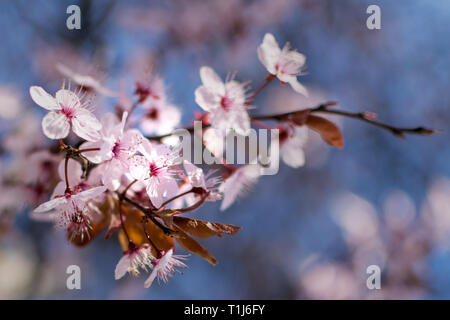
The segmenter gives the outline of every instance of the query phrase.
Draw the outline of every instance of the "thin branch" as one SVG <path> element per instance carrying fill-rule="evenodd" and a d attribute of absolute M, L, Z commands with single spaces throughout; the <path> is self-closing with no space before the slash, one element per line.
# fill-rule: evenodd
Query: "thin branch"
<path fill-rule="evenodd" d="M 328 102 L 320 105 L 314 108 L 309 109 L 309 113 L 324 113 L 331 114 L 357 119 L 370 124 L 377 127 L 384 129 L 399 137 L 404 138 L 404 134 L 432 135 L 436 132 L 440 132 L 438 130 L 426 128 L 421 126 L 420 127 L 408 128 L 397 127 L 390 125 L 374 120 L 377 116 L 375 114 L 368 112 L 359 112 L 355 113 L 329 108 L 337 104 L 334 102 Z M 255 116 L 252 117 L 253 120 L 263 121 L 264 120 L 272 120 L 285 121 L 296 114 L 297 114 L 306 110 L 299 110 L 291 112 L 280 114 L 273 115 Z"/>
<path fill-rule="evenodd" d="M 301 112 L 318 113 L 323 113 L 332 114 L 355 119 L 368 123 L 372 125 L 386 130 L 399 137 L 404 138 L 404 134 L 431 135 L 437 132 L 441 132 L 440 130 L 432 129 L 420 126 L 418 127 L 409 128 L 397 127 L 374 120 L 377 116 L 375 114 L 368 112 L 360 112 L 354 113 L 346 111 L 330 108 L 337 104 L 334 102 L 329 102 L 318 105 L 317 107 L 307 109 L 302 109 L 286 113 L 268 115 L 250 116 L 251 121 L 264 121 L 268 120 L 281 121 L 290 121 L 291 117 Z M 156 136 L 145 137 L 150 140 L 156 140 L 158 141 L 164 138 L 172 135 L 172 133 Z M 192 127 L 184 128 L 191 133 L 195 132 L 193 127 Z M 207 128 L 211 125 L 204 125 L 203 128 Z"/>
<path fill-rule="evenodd" d="M 209 192 L 205 194 L 204 194 L 199 201 L 198 201 L 194 204 L 189 207 L 179 209 L 175 209 L 173 210 L 179 213 L 182 213 L 192 211 L 196 209 L 202 205 L 208 197 L 210 193 Z"/>
<path fill-rule="evenodd" d="M 66 154 L 65 159 L 65 176 L 66 188 L 65 193 L 70 193 L 71 191 L 68 178 L 68 168 L 69 154 Z"/>

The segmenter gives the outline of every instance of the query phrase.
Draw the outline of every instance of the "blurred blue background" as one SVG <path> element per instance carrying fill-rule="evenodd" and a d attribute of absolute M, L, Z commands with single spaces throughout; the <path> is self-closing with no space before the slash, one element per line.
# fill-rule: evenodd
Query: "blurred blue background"
<path fill-rule="evenodd" d="M 122 254 L 116 238 L 106 241 L 101 236 L 84 249 L 70 247 L 62 233 L 45 224 L 30 220 L 26 211 L 17 217 L 15 230 L 3 237 L 0 264 L 6 261 L 8 252 L 24 252 L 15 263 L 30 265 L 0 273 L 0 278 L 29 276 L 21 285 L 0 292 L 0 296 L 11 298 L 111 299 L 304 299 L 327 298 L 450 298 L 450 256 L 446 225 L 450 210 L 450 149 L 448 130 L 450 119 L 450 2 L 445 0 L 355 1 L 308 0 L 256 1 L 40 1 L 1 1 L 0 6 L 0 24 L 2 44 L 0 51 L 0 85 L 14 86 L 22 94 L 24 107 L 40 112 L 28 96 L 29 85 L 40 85 L 52 92 L 60 86 L 61 80 L 51 70 L 58 59 L 67 64 L 84 61 L 101 74 L 105 86 L 132 94 L 134 83 L 147 65 L 164 79 L 173 102 L 183 110 L 183 124 L 188 125 L 197 110 L 193 92 L 200 83 L 198 72 L 200 65 L 210 65 L 222 75 L 237 70 L 237 80 L 250 80 L 255 88 L 264 79 L 266 71 L 257 58 L 256 49 L 266 32 L 273 33 L 281 45 L 288 41 L 307 57 L 306 75 L 299 78 L 312 94 L 307 100 L 274 82 L 256 99 L 253 114 L 282 112 L 311 106 L 324 101 L 339 101 L 339 108 L 351 111 L 371 111 L 379 114 L 379 120 L 401 127 L 425 126 L 442 129 L 442 133 L 430 137 L 409 136 L 404 140 L 353 119 L 335 119 L 344 132 L 345 146 L 341 151 L 327 146 L 312 132 L 306 151 L 306 167 L 295 169 L 282 165 L 277 176 L 263 176 L 250 193 L 224 212 L 220 212 L 218 203 L 208 203 L 190 216 L 243 226 L 234 237 L 208 239 L 202 242 L 220 261 L 215 268 L 197 256 L 189 257 L 189 268 L 178 274 L 166 285 L 143 289 L 144 275 L 115 281 L 113 275 L 115 265 Z M 366 289 L 366 265 L 382 264 L 382 289 L 375 292 Z M 66 6 L 77 3 L 82 9 L 82 30 L 66 30 Z M 82 290 L 66 290 L 66 266 L 77 263 L 82 269 Z M 366 28 L 367 8 L 372 3 L 381 7 L 381 31 Z M 396 221 L 396 210 L 413 212 L 412 222 L 391 222 L 389 214 L 393 209 Z M 115 98 L 98 100 L 102 108 L 113 108 Z M 10 129 L 11 122 L 2 120 L 2 136 Z M 348 212 L 357 212 L 346 220 Z M 372 232 L 369 241 L 363 237 Z"/>

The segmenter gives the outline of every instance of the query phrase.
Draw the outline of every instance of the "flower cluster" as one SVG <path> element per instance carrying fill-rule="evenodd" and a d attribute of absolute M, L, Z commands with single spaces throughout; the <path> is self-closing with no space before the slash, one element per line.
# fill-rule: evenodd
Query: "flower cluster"
<path fill-rule="evenodd" d="M 32 101 L 49 112 L 42 119 L 42 130 L 45 136 L 53 141 L 49 148 L 40 140 L 32 147 L 24 145 L 16 146 L 13 134 L 9 145 L 14 147 L 19 159 L 26 159 L 27 167 L 16 175 L 20 177 L 18 187 L 27 189 L 32 194 L 29 206 L 36 206 L 31 216 L 38 220 L 52 221 L 67 233 L 68 240 L 78 246 L 84 246 L 105 230 L 107 239 L 116 234 L 123 249 L 123 254 L 115 269 L 115 278 L 120 280 L 127 272 L 137 275 L 140 270 L 151 271 L 144 287 L 150 287 L 155 278 L 164 282 L 179 268 L 187 267 L 184 261 L 188 256 L 174 254 L 175 243 L 215 265 L 217 259 L 194 239 L 236 234 L 240 228 L 233 225 L 195 219 L 185 216 L 207 202 L 221 201 L 220 210 L 227 209 L 259 180 L 265 166 L 261 162 L 238 165 L 228 163 L 222 158 L 220 169 L 205 171 L 184 156 L 176 142 L 164 139 L 172 136 L 181 119 L 181 111 L 171 103 L 162 79 L 155 75 L 148 81 L 138 81 L 133 89 L 134 96 L 130 97 L 103 87 L 98 80 L 72 71 L 66 66 L 58 65 L 57 69 L 77 85 L 75 91 L 65 85 L 53 95 L 38 86 L 32 86 L 29 91 Z M 203 111 L 196 119 L 201 121 L 203 133 L 202 144 L 219 158 L 223 157 L 218 147 L 231 134 L 248 137 L 253 126 L 265 129 L 276 129 L 278 134 L 271 137 L 271 142 L 279 144 L 280 157 L 289 167 L 298 168 L 305 164 L 304 147 L 307 141 L 308 128 L 318 132 L 326 143 L 339 148 L 343 147 L 343 138 L 338 126 L 315 113 L 333 113 L 333 103 L 323 104 L 315 108 L 303 109 L 288 113 L 266 116 L 254 116 L 248 111 L 255 108 L 256 97 L 275 78 L 283 84 L 289 84 L 295 92 L 307 95 L 305 88 L 297 79 L 305 65 L 305 56 L 286 45 L 281 49 L 272 34 L 266 34 L 256 54 L 268 73 L 262 84 L 251 92 L 248 86 L 249 82 L 236 80 L 236 74 L 231 74 L 224 80 L 209 66 L 200 67 L 200 85 L 192 96 Z M 105 112 L 101 117 L 97 117 L 92 101 L 95 93 L 119 99 L 114 112 Z M 27 135 L 39 140 L 35 131 L 39 126 L 31 123 L 15 135 Z M 10 210 L 11 204 L 1 204 L 0 210 Z M 405 133 L 429 133 L 406 129 Z M 377 124 L 374 119 L 364 118 L 366 122 Z M 384 124 L 384 128 L 394 132 L 394 128 Z M 193 127 L 186 127 L 187 131 L 192 132 Z"/>

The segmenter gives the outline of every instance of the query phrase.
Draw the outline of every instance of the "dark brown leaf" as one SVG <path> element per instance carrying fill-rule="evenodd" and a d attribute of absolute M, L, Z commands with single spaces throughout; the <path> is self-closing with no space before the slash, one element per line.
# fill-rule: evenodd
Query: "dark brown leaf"
<path fill-rule="evenodd" d="M 174 229 L 177 233 L 175 238 L 178 243 L 185 249 L 190 252 L 198 255 L 208 261 L 210 264 L 215 265 L 218 263 L 217 259 L 207 250 L 191 237 L 182 230 L 174 225 Z"/>
<path fill-rule="evenodd" d="M 195 237 L 202 238 L 207 238 L 213 236 L 218 236 L 220 237 L 224 234 L 231 236 L 236 234 L 241 228 L 230 224 L 224 224 L 194 219 L 184 217 L 174 216 L 173 221 L 178 227 L 182 229 L 189 234 Z"/>

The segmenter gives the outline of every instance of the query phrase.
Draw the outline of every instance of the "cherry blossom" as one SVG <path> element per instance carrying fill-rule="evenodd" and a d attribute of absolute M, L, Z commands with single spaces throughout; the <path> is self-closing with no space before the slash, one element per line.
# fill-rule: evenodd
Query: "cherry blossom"
<path fill-rule="evenodd" d="M 91 208 L 88 202 L 102 195 L 106 190 L 106 186 L 99 186 L 79 192 L 75 189 L 74 191 L 67 191 L 63 194 L 54 196 L 53 198 L 34 209 L 34 213 L 49 213 L 49 219 L 56 221 L 58 226 L 68 231 L 72 236 L 81 235 L 82 237 L 86 234 L 89 235 L 91 215 Z M 36 215 L 37 219 L 41 217 L 41 215 Z"/>
<path fill-rule="evenodd" d="M 102 127 L 100 134 L 101 138 L 97 141 L 93 142 L 86 142 L 79 148 L 84 149 L 100 149 L 86 152 L 85 151 L 84 156 L 93 163 L 101 164 L 103 172 L 102 181 L 109 189 L 113 191 L 118 189 L 120 185 L 120 180 L 123 174 L 127 173 L 130 165 L 131 157 L 137 150 L 143 139 L 142 135 L 138 130 L 134 129 L 125 130 L 125 126 L 128 113 L 124 112 L 121 123 L 113 113 L 107 113 L 101 118 Z"/>
<path fill-rule="evenodd" d="M 307 89 L 297 81 L 297 76 L 300 75 L 306 59 L 304 55 L 296 51 L 290 50 L 290 46 L 287 42 L 281 51 L 280 47 L 271 33 L 266 33 L 263 40 L 262 44 L 259 46 L 257 51 L 259 60 L 265 66 L 269 73 L 277 77 L 282 82 L 290 84 L 293 89 L 297 92 L 307 96 Z"/>
<path fill-rule="evenodd" d="M 296 168 L 304 165 L 308 128 L 317 131 L 326 143 L 339 148 L 343 146 L 343 136 L 338 126 L 320 115 L 324 113 L 358 119 L 402 137 L 407 134 L 430 135 L 436 131 L 425 127 L 399 128 L 380 122 L 368 112 L 347 112 L 329 102 L 302 103 L 314 106 L 307 109 L 249 114 L 248 110 L 271 80 L 278 78 L 282 85 L 289 83 L 294 90 L 287 91 L 295 96 L 295 104 L 302 105 L 297 92 L 307 95 L 306 89 L 297 80 L 305 64 L 305 57 L 286 45 L 281 49 L 272 34 L 267 33 L 257 50 L 259 59 L 270 73 L 261 85 L 247 95 L 246 82 L 235 81 L 235 72 L 222 80 L 211 67 L 202 66 L 199 71 L 202 84 L 194 91 L 195 101 L 203 110 L 193 116 L 194 123 L 182 128 L 195 139 L 193 144 L 195 164 L 201 154 L 206 163 L 212 163 L 209 151 L 213 154 L 217 171 L 195 165 L 186 159 L 191 153 L 180 140 L 179 131 L 175 131 L 181 119 L 181 111 L 169 100 L 163 80 L 153 75 L 149 81 L 133 80 L 136 84 L 135 93 L 127 96 L 127 78 L 122 80 L 118 94 L 104 87 L 96 78 L 85 74 L 86 68 L 78 68 L 83 74 L 75 72 L 64 64 L 57 64 L 56 69 L 80 87 L 75 91 L 64 87 L 52 96 L 39 86 L 31 86 L 28 90 L 33 101 L 49 112 L 40 123 L 45 136 L 55 141 L 43 141 L 39 120 L 29 111 L 13 132 L 2 137 L 2 150 L 11 154 L 8 168 L 1 167 L 0 184 L 0 230 L 15 212 L 40 204 L 31 214 L 32 219 L 51 221 L 66 231 L 69 241 L 76 245 L 83 245 L 106 229 L 106 240 L 117 234 L 124 251 L 115 268 L 114 277 L 119 280 L 128 272 L 137 276 L 141 270 L 151 272 L 144 286 L 149 288 L 156 278 L 165 282 L 180 268 L 186 268 L 186 255 L 174 255 L 175 244 L 215 265 L 218 260 L 196 240 L 214 236 L 233 235 L 241 228 L 235 225 L 198 219 L 188 215 L 207 202 L 222 200 L 220 210 L 226 210 L 240 197 L 245 195 L 261 176 L 274 174 L 278 171 L 279 157 L 289 166 Z M 386 249 L 380 240 L 376 219 L 359 214 L 366 226 L 354 229 L 362 220 L 351 217 L 354 212 L 361 213 L 365 203 L 350 197 L 353 211 L 346 207 L 338 222 L 347 235 L 344 239 L 355 248 L 370 242 L 370 249 Z M 446 180 L 437 186 L 425 215 L 423 225 L 439 238 L 445 238 L 450 228 L 445 210 L 439 209 L 450 207 L 445 200 L 450 184 Z M 5 101 L 0 107 L 0 116 L 9 120 L 20 113 L 20 97 L 0 87 L 0 95 Z M 115 97 L 102 101 L 104 114 L 99 122 L 84 100 L 88 90 Z M 251 125 L 271 132 L 270 163 L 264 163 L 267 147 L 259 142 L 268 135 L 244 137 L 250 134 Z M 242 137 L 236 149 L 238 165 L 229 160 L 227 134 L 232 131 Z M 391 209 L 390 228 L 401 229 L 397 207 Z M 342 271 L 333 267 L 311 275 L 303 285 L 307 288 L 325 271 Z M 216 6 L 225 10 L 228 18 L 233 17 L 235 6 L 219 1 Z M 216 18 L 202 14 L 209 24 L 219 26 L 222 33 L 229 33 Z M 208 7 L 187 5 L 188 10 L 198 13 L 207 12 Z M 273 105 L 285 107 L 284 100 L 271 95 Z M 172 31 L 175 35 L 184 30 L 181 23 Z M 169 44 L 183 45 L 185 37 Z M 266 10 L 271 9 L 272 1 L 266 0 Z M 240 164 L 249 152 L 248 164 Z M 49 58 L 48 63 L 55 67 L 55 61 Z M 196 31 L 186 38 L 195 39 Z M 217 32 L 216 28 L 209 28 L 208 33 Z M 72 132 L 77 136 L 64 140 Z M 394 198 L 391 203 L 398 204 L 399 198 Z M 241 23 L 241 11 L 236 22 Z M 182 142 L 192 142 L 187 136 Z M 280 135 L 273 133 L 277 127 Z"/>
<path fill-rule="evenodd" d="M 169 279 L 168 279 L 173 273 L 177 271 L 175 267 L 180 267 L 187 268 L 187 265 L 179 260 L 185 260 L 187 257 L 187 255 L 173 255 L 173 249 L 169 249 L 168 251 L 161 253 L 162 257 L 152 262 L 153 266 L 153 269 L 150 275 L 144 284 L 144 288 L 149 288 L 152 284 L 155 278 L 157 278 L 165 283 L 167 283 Z"/>
<path fill-rule="evenodd" d="M 203 85 L 197 88 L 195 92 L 195 101 L 201 108 L 209 113 L 209 119 L 213 128 L 222 136 L 226 136 L 228 129 L 234 129 L 237 134 L 246 135 L 249 133 L 250 125 L 250 119 L 245 104 L 246 99 L 245 84 L 237 82 L 232 78 L 223 82 L 214 70 L 206 66 L 200 67 L 200 75 Z"/>
<path fill-rule="evenodd" d="M 81 100 L 77 94 L 69 90 L 65 89 L 58 90 L 54 97 L 47 93 L 42 87 L 36 86 L 31 86 L 29 91 L 34 102 L 46 110 L 51 111 L 42 119 L 42 128 L 45 135 L 51 139 L 62 139 L 68 136 L 71 128 L 76 135 L 83 139 L 90 141 L 98 140 L 99 136 L 98 132 L 101 128 L 101 124 Z"/>
<path fill-rule="evenodd" d="M 139 149 L 142 155 L 133 157 L 130 167 L 130 173 L 133 178 L 144 182 L 146 189 L 146 191 L 153 205 L 157 207 L 161 206 L 164 198 L 172 197 L 176 195 L 178 191 L 178 185 L 174 177 L 174 173 L 171 169 L 177 159 L 177 155 L 173 153 L 171 149 L 164 145 L 159 145 L 153 144 L 147 140 L 144 140 Z"/>
<path fill-rule="evenodd" d="M 130 243 L 130 246 L 128 250 L 124 252 L 124 254 L 116 266 L 115 271 L 115 279 L 118 280 L 124 276 L 128 272 L 134 275 L 139 275 L 139 267 L 147 271 L 147 267 L 153 268 L 152 261 L 155 259 L 151 253 L 150 248 L 148 244 L 144 244 L 140 246 Z"/>

